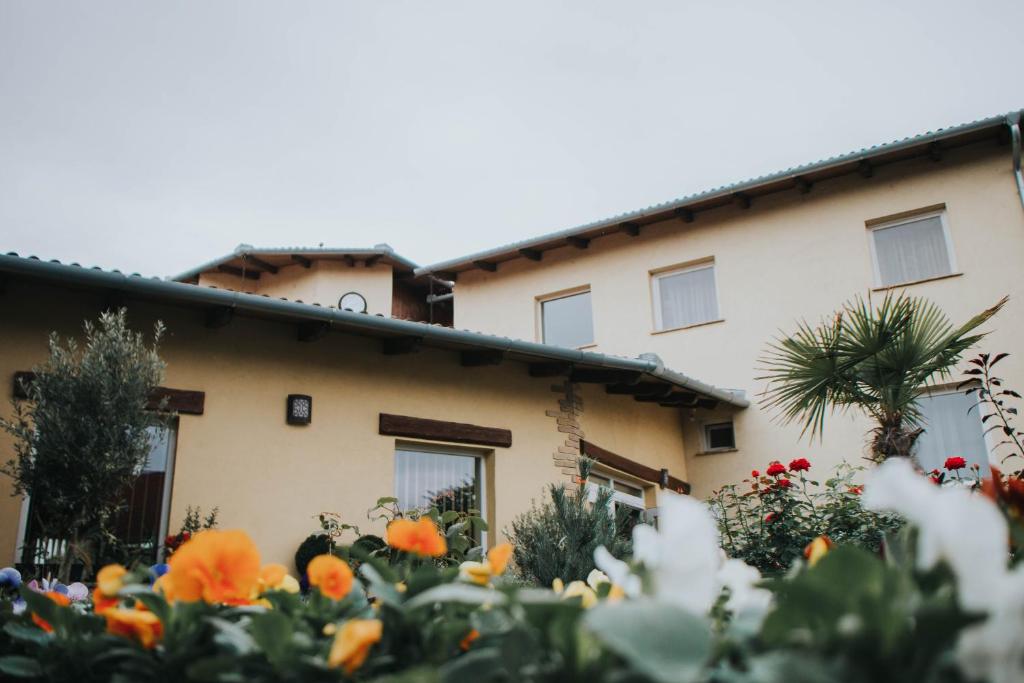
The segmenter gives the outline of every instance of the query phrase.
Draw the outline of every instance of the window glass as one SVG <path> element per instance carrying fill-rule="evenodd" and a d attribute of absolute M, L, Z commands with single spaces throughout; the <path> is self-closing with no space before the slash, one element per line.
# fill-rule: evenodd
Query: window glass
<path fill-rule="evenodd" d="M 659 313 L 658 329 L 672 329 L 717 320 L 719 316 L 713 264 L 709 265 L 656 276 Z"/>
<path fill-rule="evenodd" d="M 875 228 L 872 233 L 881 287 L 920 280 L 951 274 L 952 268 L 945 234 L 940 215 L 934 215 L 887 227 Z"/>
<path fill-rule="evenodd" d="M 707 450 L 726 449 L 731 449 L 735 447 L 735 442 L 733 424 L 730 422 L 723 423 L 709 424 L 705 426 L 705 438 Z"/>
<path fill-rule="evenodd" d="M 988 471 L 988 454 L 978 408 L 971 408 L 977 404 L 976 398 L 958 392 L 928 395 L 918 399 L 925 421 L 925 431 L 916 441 L 916 455 L 919 465 L 926 471 L 942 468 L 946 458 L 953 456 L 963 457 L 969 465 L 978 464 L 984 473 Z"/>
<path fill-rule="evenodd" d="M 542 330 L 544 343 L 573 348 L 593 343 L 593 325 L 591 303 L 591 295 L 589 291 L 542 302 Z"/>
<path fill-rule="evenodd" d="M 401 448 L 396 451 L 395 468 L 395 495 L 402 510 L 420 509 L 435 506 L 443 512 L 450 510 L 462 512 L 481 509 L 480 500 L 479 459 L 471 455 L 426 451 L 413 448 Z"/>

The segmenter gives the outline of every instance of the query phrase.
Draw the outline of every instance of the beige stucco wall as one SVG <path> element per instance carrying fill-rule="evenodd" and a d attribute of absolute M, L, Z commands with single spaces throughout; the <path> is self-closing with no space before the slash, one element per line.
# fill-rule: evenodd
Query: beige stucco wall
<path fill-rule="evenodd" d="M 694 224 L 671 221 L 647 227 L 637 239 L 620 234 L 593 240 L 586 251 L 568 247 L 545 252 L 540 264 L 523 259 L 501 264 L 496 274 L 477 270 L 460 274 L 456 291 L 455 326 L 526 339 L 537 339 L 537 297 L 586 285 L 591 287 L 596 351 L 634 356 L 642 352 L 657 352 L 668 366 L 720 387 L 742 389 L 752 400 L 763 387 L 754 366 L 766 343 L 779 329 L 792 330 L 796 319 L 817 320 L 857 293 L 865 294 L 874 284 L 866 220 L 945 203 L 960 276 L 906 287 L 908 293 L 932 298 L 956 321 L 963 321 L 1008 293 L 1013 300 L 989 328 L 994 330 L 984 348 L 1015 353 L 1000 366 L 1002 374 L 1018 389 L 1024 386 L 1024 358 L 1019 352 L 1024 287 L 1017 268 L 1024 250 L 1024 212 L 1016 192 L 1008 150 L 987 144 L 947 153 L 941 163 L 921 159 L 876 169 L 873 179 L 850 176 L 817 184 L 808 195 L 789 192 L 758 200 L 746 211 L 730 207 L 699 214 Z M 859 460 L 869 422 L 855 415 L 829 418 L 823 444 L 798 441 L 799 428 L 773 425 L 769 414 L 755 407 L 736 414 L 737 452 L 699 456 L 701 412 L 684 412 L 689 474 L 698 496 L 774 458 L 812 457 L 821 469 L 842 459 Z M 715 260 L 720 313 L 725 322 L 655 334 L 650 271 L 707 258 Z"/>
<path fill-rule="evenodd" d="M 130 321 L 138 329 L 148 329 L 158 316 L 169 328 L 162 354 L 168 364 L 165 386 L 206 392 L 205 415 L 180 417 L 171 510 L 171 529 L 178 528 L 186 506 L 220 507 L 222 528 L 245 528 L 256 539 L 266 560 L 290 563 L 298 543 L 317 528 L 314 514 L 334 510 L 366 531 L 382 530 L 367 521 L 366 513 L 378 497 L 392 494 L 396 438 L 378 435 L 378 414 L 384 412 L 512 429 L 512 448 L 485 449 L 490 482 L 488 513 L 497 538 L 513 517 L 542 495 L 545 483 L 568 480 L 552 456 L 566 437 L 545 412 L 558 404 L 549 379 L 531 378 L 523 364 L 508 362 L 498 366 L 463 368 L 456 353 L 433 350 L 402 356 L 382 356 L 378 340 L 333 333 L 309 345 L 296 341 L 294 325 L 239 318 L 219 330 L 206 329 L 202 311 L 165 308 L 129 302 Z M 10 281 L 0 301 L 0 377 L 5 397 L 10 395 L 11 376 L 44 360 L 46 333 L 78 334 L 82 319 L 99 314 L 102 297 Z M 593 426 L 595 441 L 654 467 L 667 467 L 684 479 L 687 471 L 680 448 L 682 435 L 675 411 L 652 406 L 638 406 L 627 397 L 591 393 L 580 421 L 585 432 Z M 0 565 L 14 558 L 20 500 L 0 496 Z M 285 424 L 285 399 L 290 392 L 313 396 L 313 421 L 304 428 Z M 6 459 L 12 452 L 10 438 L 0 434 L 0 453 Z"/>
<path fill-rule="evenodd" d="M 392 285 L 393 269 L 389 264 L 379 263 L 367 268 L 360 262 L 351 267 L 342 261 L 315 260 L 308 269 L 297 264 L 280 267 L 277 274 L 263 272 L 258 280 L 252 280 L 226 273 L 214 271 L 201 274 L 199 281 L 200 286 L 210 286 L 265 295 L 327 306 L 337 306 L 340 298 L 343 294 L 354 291 L 363 295 L 367 302 L 367 312 L 390 317 L 392 312 Z"/>

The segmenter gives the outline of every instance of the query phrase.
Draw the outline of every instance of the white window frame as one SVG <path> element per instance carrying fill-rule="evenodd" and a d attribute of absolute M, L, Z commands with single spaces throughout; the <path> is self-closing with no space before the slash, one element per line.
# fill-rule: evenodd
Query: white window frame
<path fill-rule="evenodd" d="M 701 437 L 703 441 L 703 453 L 710 453 L 727 452 L 737 450 L 736 428 L 734 420 L 728 419 L 717 419 L 703 422 L 701 426 Z M 710 440 L 708 433 L 709 428 L 721 426 L 722 425 L 728 425 L 732 427 L 733 445 L 728 447 L 711 447 Z"/>
<path fill-rule="evenodd" d="M 573 348 L 582 349 L 596 346 L 596 322 L 594 318 L 593 293 L 590 285 L 583 285 L 578 287 L 536 297 L 536 340 L 541 343 L 549 343 L 545 340 L 544 331 L 544 304 L 550 302 L 585 294 L 589 294 L 591 298 L 591 341 Z"/>
<path fill-rule="evenodd" d="M 651 272 L 652 304 L 655 327 L 655 332 L 661 332 L 694 327 L 720 321 L 724 319 L 721 308 L 717 267 L 716 261 L 711 258 L 676 267 L 671 267 Z M 691 323 L 676 327 L 666 328 L 663 323 L 660 281 L 664 278 L 708 268 L 712 269 L 713 279 L 716 316 L 709 320 Z"/>
<path fill-rule="evenodd" d="M 876 289 L 882 289 L 905 286 L 950 276 L 959 273 L 948 220 L 946 208 L 942 207 L 905 215 L 895 219 L 869 223 L 867 232 L 871 256 L 874 281 Z M 893 228 L 933 217 L 939 218 L 944 237 L 949 268 L 949 273 L 934 276 L 918 280 L 910 280 L 886 284 L 882 282 L 875 237 L 875 231 Z"/>
<path fill-rule="evenodd" d="M 986 426 L 982 419 L 981 405 L 971 411 L 977 420 L 981 431 L 984 445 L 986 458 L 989 463 L 998 462 L 998 456 L 994 455 L 996 444 L 992 438 L 998 438 L 999 430 L 994 430 L 989 433 L 985 432 Z M 919 394 L 920 397 L 927 398 L 952 394 L 959 394 L 963 393 L 963 389 L 957 389 L 957 385 L 953 384 L 943 384 L 927 388 Z M 996 434 L 996 437 L 992 437 L 991 434 Z M 976 394 L 974 396 L 976 401 Z"/>
<path fill-rule="evenodd" d="M 494 451 L 469 448 L 439 443 L 404 440 L 396 440 L 393 449 L 392 467 L 394 468 L 395 458 L 399 450 L 424 452 L 447 455 L 470 457 L 475 458 L 478 469 L 479 505 L 480 516 L 491 526 L 492 522 L 488 515 L 487 482 L 487 470 L 488 458 Z M 398 481 L 393 469 L 392 474 L 392 493 L 396 498 Z M 488 531 L 481 531 L 481 546 L 487 549 Z"/>
<path fill-rule="evenodd" d="M 622 476 L 609 470 L 595 469 L 591 474 L 608 480 L 611 486 L 612 497 L 611 501 L 615 506 L 620 504 L 646 514 L 647 509 L 645 495 L 647 486 L 643 483 Z M 599 489 L 606 487 L 592 483 L 588 478 L 586 489 L 587 498 L 590 503 L 595 503 Z M 641 496 L 635 496 L 618 491 L 613 487 L 616 482 L 624 484 L 641 490 Z"/>

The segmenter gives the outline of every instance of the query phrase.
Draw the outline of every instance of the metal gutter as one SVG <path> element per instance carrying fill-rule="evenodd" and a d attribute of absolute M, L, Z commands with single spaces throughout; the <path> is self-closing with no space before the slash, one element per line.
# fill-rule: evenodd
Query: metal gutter
<path fill-rule="evenodd" d="M 449 272 L 453 269 L 470 265 L 475 261 L 486 261 L 490 259 L 508 255 L 521 249 L 528 249 L 602 228 L 618 228 L 622 223 L 646 218 L 650 216 L 684 208 L 693 203 L 729 197 L 737 193 L 784 180 L 793 180 L 802 175 L 831 169 L 854 162 L 871 159 L 878 156 L 1006 124 L 1008 116 L 1000 115 L 858 150 L 735 183 L 707 190 L 623 214 L 474 253 L 469 255 L 417 268 L 413 273 L 418 276 L 430 273 Z"/>
<path fill-rule="evenodd" d="M 1021 118 L 1021 112 L 1017 111 L 1007 115 L 1006 122 L 1010 129 L 1012 152 L 1013 168 L 1019 196 L 1024 207 L 1024 177 L 1021 166 L 1022 147 L 1021 130 L 1020 126 Z"/>
<path fill-rule="evenodd" d="M 279 248 L 258 248 L 245 244 L 237 246 L 231 253 L 204 263 L 167 279 L 175 281 L 181 281 L 190 279 L 204 272 L 215 268 L 234 259 L 248 255 L 257 256 L 299 255 L 320 256 L 380 256 L 389 258 L 412 271 L 418 269 L 418 264 L 398 254 L 392 248 L 356 248 L 352 249 L 334 248 L 283 247 Z"/>
<path fill-rule="evenodd" d="M 535 357 L 540 360 L 567 362 L 608 369 L 640 372 L 738 408 L 745 408 L 750 404 L 743 396 L 717 388 L 666 368 L 656 355 L 632 359 L 489 335 L 411 321 L 388 318 L 256 295 L 122 273 L 9 255 L 0 255 L 0 272 L 48 280 L 63 285 L 80 285 L 205 306 L 227 307 L 242 312 L 283 316 L 309 321 L 325 322 L 343 329 L 385 333 L 389 335 L 418 337 L 428 341 L 510 352 Z"/>

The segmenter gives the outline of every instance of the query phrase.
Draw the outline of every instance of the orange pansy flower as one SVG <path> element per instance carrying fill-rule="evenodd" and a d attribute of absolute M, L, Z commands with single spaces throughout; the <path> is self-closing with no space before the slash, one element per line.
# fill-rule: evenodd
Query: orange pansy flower
<path fill-rule="evenodd" d="M 163 625 L 155 614 L 147 610 L 141 610 L 121 608 L 113 608 L 104 612 L 108 633 L 136 640 L 145 648 L 152 649 L 163 634 Z"/>
<path fill-rule="evenodd" d="M 42 594 L 61 607 L 67 607 L 70 603 L 70 598 L 66 595 L 52 591 Z M 33 622 L 42 629 L 47 632 L 53 632 L 53 626 L 47 622 L 36 614 L 33 612 L 32 617 Z"/>
<path fill-rule="evenodd" d="M 389 545 L 397 549 L 413 553 L 421 556 L 438 557 L 444 555 L 447 550 L 447 544 L 434 522 L 429 517 L 422 517 L 418 520 L 400 519 L 392 521 L 387 528 L 387 541 Z"/>
<path fill-rule="evenodd" d="M 117 606 L 119 600 L 115 597 L 109 597 L 104 594 L 99 587 L 94 589 L 92 596 L 93 604 L 93 611 L 97 614 L 102 614 L 107 610 Z"/>
<path fill-rule="evenodd" d="M 250 537 L 243 531 L 206 530 L 197 534 L 177 549 L 168 561 L 170 569 L 164 576 L 165 594 L 170 599 L 192 602 L 202 600 L 211 603 L 245 604 L 257 588 L 260 568 L 259 552 Z"/>
<path fill-rule="evenodd" d="M 480 632 L 475 629 L 471 629 L 467 634 L 460 642 L 459 647 L 464 652 L 469 650 L 473 642 L 480 637 Z"/>
<path fill-rule="evenodd" d="M 326 554 L 317 556 L 311 560 L 307 568 L 307 573 L 310 585 L 318 588 L 322 594 L 334 600 L 340 600 L 347 596 L 352 589 L 354 576 L 352 571 L 348 565 L 336 556 Z"/>
<path fill-rule="evenodd" d="M 350 674 L 360 667 L 366 659 L 372 646 L 382 638 L 382 621 L 374 619 L 353 619 L 343 624 L 337 632 L 328 657 L 328 666 L 333 667 L 343 667 L 346 674 Z"/>
<path fill-rule="evenodd" d="M 116 596 L 123 585 L 124 576 L 128 573 L 126 568 L 119 564 L 111 564 L 105 566 L 97 573 L 96 580 L 96 590 L 108 598 Z"/>

